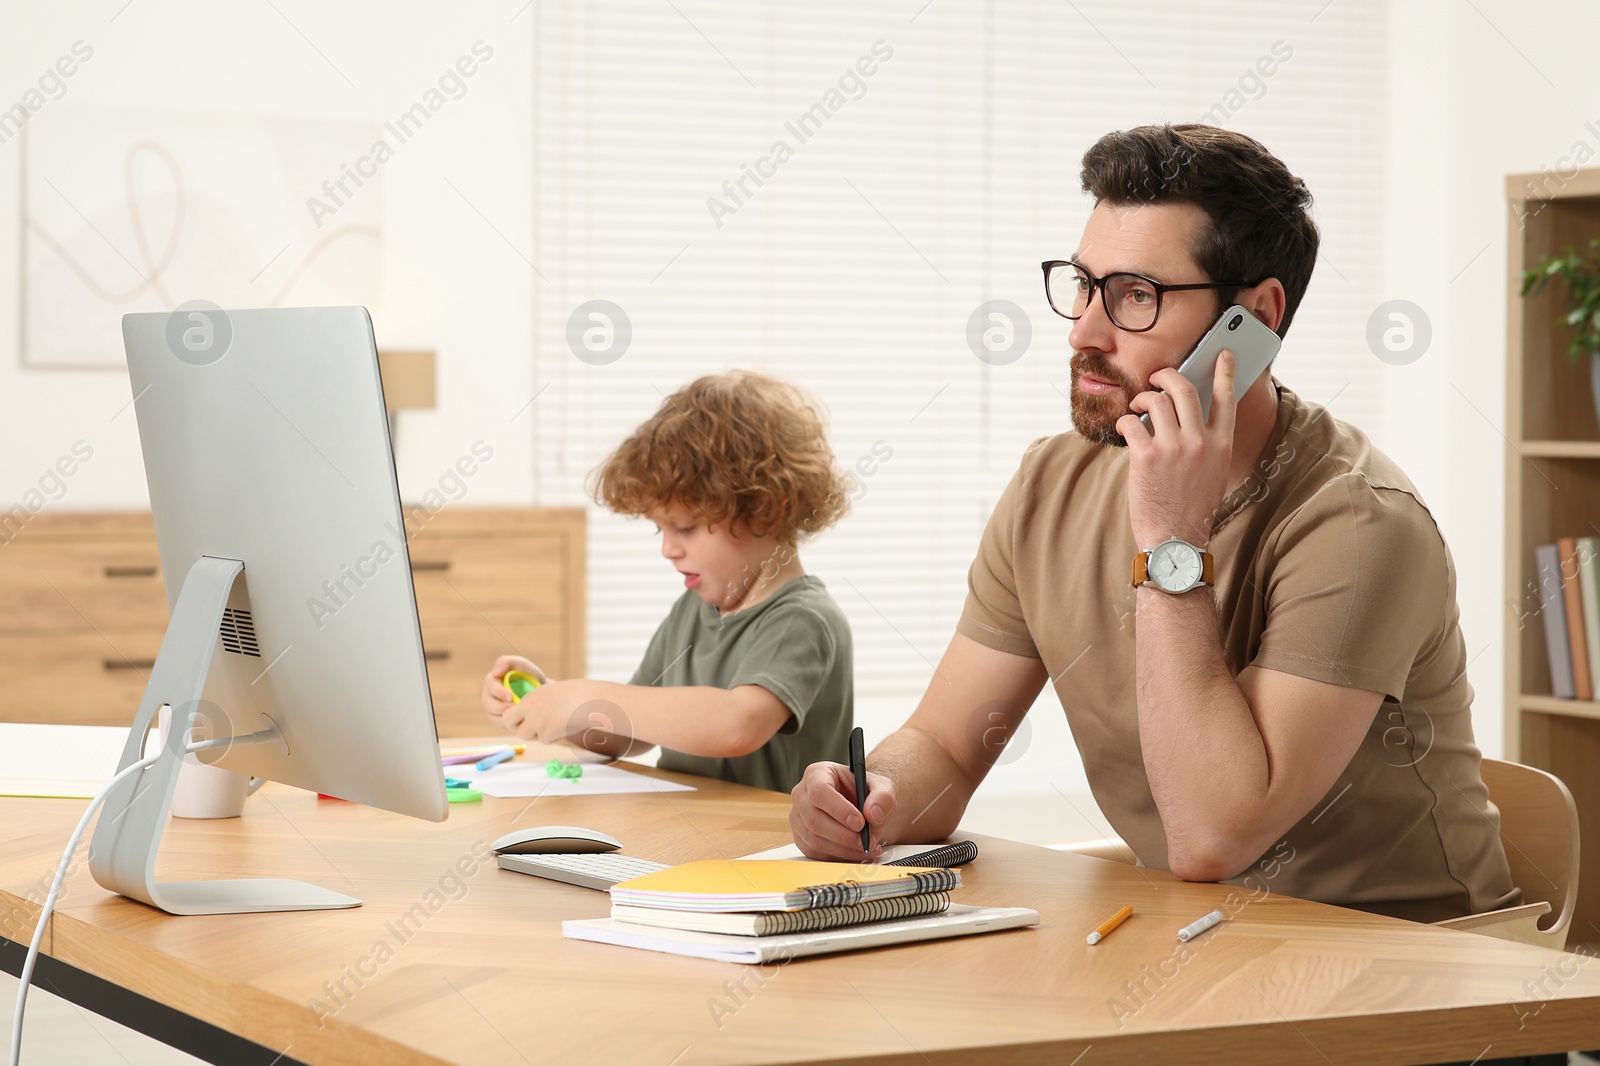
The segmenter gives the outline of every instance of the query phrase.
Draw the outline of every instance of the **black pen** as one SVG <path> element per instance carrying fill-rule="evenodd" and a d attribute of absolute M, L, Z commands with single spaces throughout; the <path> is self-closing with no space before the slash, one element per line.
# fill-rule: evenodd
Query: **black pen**
<path fill-rule="evenodd" d="M 865 822 L 864 805 L 867 795 L 867 786 L 864 745 L 864 732 L 860 726 L 854 728 L 850 736 L 850 761 L 855 783 L 855 805 L 862 814 L 864 823 L 861 831 L 861 846 L 864 853 L 870 849 L 870 826 Z"/>

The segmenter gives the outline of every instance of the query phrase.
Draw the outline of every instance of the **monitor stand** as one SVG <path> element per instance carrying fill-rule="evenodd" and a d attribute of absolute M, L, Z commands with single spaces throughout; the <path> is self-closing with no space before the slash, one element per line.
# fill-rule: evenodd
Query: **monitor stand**
<path fill-rule="evenodd" d="M 144 741 L 162 704 L 172 707 L 171 723 L 157 762 L 119 783 L 108 795 L 95 828 L 88 861 L 95 880 L 105 888 L 175 914 L 212 914 L 348 908 L 362 905 L 359 899 L 295 880 L 257 879 L 157 882 L 153 877 L 157 852 L 216 646 L 224 609 L 244 565 L 240 560 L 200 557 L 186 576 L 118 767 L 121 771 L 143 758 Z M 265 716 L 260 732 L 213 740 L 209 747 L 266 742 L 287 748 L 278 726 Z"/>

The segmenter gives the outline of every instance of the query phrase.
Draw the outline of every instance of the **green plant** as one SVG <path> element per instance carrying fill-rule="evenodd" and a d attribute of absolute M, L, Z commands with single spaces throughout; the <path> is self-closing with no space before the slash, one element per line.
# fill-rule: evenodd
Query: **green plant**
<path fill-rule="evenodd" d="M 1551 279 L 1558 278 L 1566 283 L 1569 293 L 1568 309 L 1556 321 L 1574 330 L 1573 338 L 1567 349 L 1568 358 L 1576 362 L 1585 354 L 1600 353 L 1600 236 L 1590 240 L 1587 253 L 1578 252 L 1571 246 L 1566 247 L 1566 254 L 1556 257 L 1547 256 L 1539 264 L 1523 272 L 1521 292 L 1523 296 L 1541 291 Z"/>

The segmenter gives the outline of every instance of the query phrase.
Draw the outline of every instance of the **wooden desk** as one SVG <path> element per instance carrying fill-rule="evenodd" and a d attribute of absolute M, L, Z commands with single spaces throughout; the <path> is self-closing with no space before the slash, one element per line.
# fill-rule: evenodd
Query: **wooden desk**
<path fill-rule="evenodd" d="M 160 1034 L 181 1047 L 214 1025 L 262 1047 L 214 1054 L 228 1062 L 360 1064 L 640 1063 L 655 1066 L 745 1062 L 1018 1063 L 1107 1064 L 1189 1060 L 1237 1063 L 1423 1063 L 1600 1046 L 1600 971 L 1589 959 L 1275 896 L 1241 905 L 1236 916 L 1180 953 L 1175 930 L 1215 907 L 1228 907 L 1228 886 L 1183 884 L 1162 873 L 985 837 L 958 900 L 1034 907 L 1044 920 L 1031 929 L 752 968 L 562 939 L 560 920 L 607 914 L 605 895 L 501 870 L 475 856 L 510 827 L 576 823 L 616 834 L 631 855 L 671 862 L 751 853 L 787 841 L 787 796 L 682 776 L 700 791 L 659 795 L 497 800 L 452 807 L 450 821 L 436 826 L 270 784 L 249 801 L 242 820 L 173 823 L 165 836 L 162 876 L 279 876 L 305 879 L 364 897 L 366 906 L 348 911 L 174 918 L 105 892 L 79 867 L 43 946 L 58 963 L 45 976 L 115 1017 L 117 987 L 169 1005 L 194 1020 Z M 34 921 L 18 903 L 53 868 L 81 801 L 1 799 L 0 928 L 24 944 Z M 1085 945 L 1086 932 L 1127 902 L 1137 914 L 1097 948 Z M 135 1023 L 165 1014 L 123 1007 Z M 7 967 L 15 972 L 20 952 L 8 944 Z M 320 1021 L 311 999 L 336 1010 Z"/>

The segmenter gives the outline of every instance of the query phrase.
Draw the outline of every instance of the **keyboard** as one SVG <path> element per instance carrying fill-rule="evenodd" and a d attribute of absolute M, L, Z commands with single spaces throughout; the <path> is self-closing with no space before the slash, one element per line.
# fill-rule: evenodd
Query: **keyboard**
<path fill-rule="evenodd" d="M 668 864 L 611 853 L 561 853 L 557 854 L 505 854 L 498 857 L 499 868 L 546 878 L 590 889 L 604 891 L 623 881 L 667 869 Z"/>

